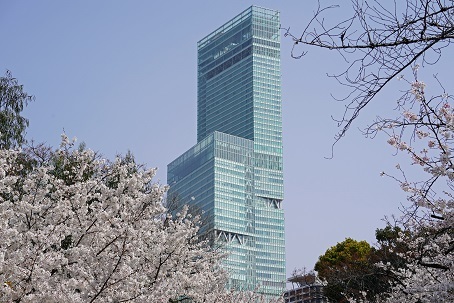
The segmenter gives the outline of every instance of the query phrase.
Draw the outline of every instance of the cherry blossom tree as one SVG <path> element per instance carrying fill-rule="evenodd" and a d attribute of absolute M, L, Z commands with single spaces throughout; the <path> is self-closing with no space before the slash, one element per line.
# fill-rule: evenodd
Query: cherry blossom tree
<path fill-rule="evenodd" d="M 398 173 L 386 172 L 381 173 L 396 180 L 408 195 L 408 203 L 402 203 L 402 216 L 396 220 L 403 229 L 397 240 L 405 244 L 407 251 L 397 253 L 405 262 L 405 266 L 395 268 L 385 263 L 377 265 L 392 273 L 392 283 L 390 293 L 383 301 L 390 302 L 454 302 L 454 254 L 453 184 L 454 176 L 453 156 L 454 124 L 453 97 L 436 77 L 434 82 L 440 85 L 440 93 L 427 93 L 426 84 L 418 78 L 418 63 L 424 66 L 437 64 L 443 53 L 451 44 L 454 38 L 454 2 L 450 0 L 411 0 L 386 2 L 375 0 L 352 0 L 348 3 L 353 9 L 352 16 L 335 21 L 330 14 L 338 5 L 319 6 L 301 34 L 296 34 L 288 28 L 284 35 L 293 40 L 292 57 L 302 58 L 311 47 L 338 52 L 346 64 L 342 72 L 331 76 L 348 89 L 347 97 L 337 99 L 346 102 L 345 112 L 337 122 L 341 129 L 335 138 L 335 142 L 341 139 L 364 108 L 373 100 L 377 100 L 382 90 L 395 80 L 407 81 L 410 88 L 397 102 L 397 118 L 378 117 L 365 131 L 365 136 L 387 135 L 387 142 L 394 148 L 397 156 L 409 155 L 409 163 L 402 162 L 396 166 Z M 411 73 L 413 67 L 413 76 L 409 80 L 401 76 Z M 394 109 L 395 103 L 389 103 Z"/>
<path fill-rule="evenodd" d="M 396 153 L 403 153 L 409 156 L 410 161 L 405 166 L 404 162 L 397 165 L 398 174 L 383 172 L 381 174 L 395 179 L 403 190 L 408 193 L 408 203 L 402 205 L 402 216 L 399 221 L 407 232 L 400 233 L 399 240 L 407 245 L 407 251 L 399 254 L 406 260 L 406 266 L 394 271 L 398 282 L 393 284 L 393 290 L 388 302 L 449 302 L 454 300 L 454 199 L 453 195 L 454 183 L 454 154 L 454 118 L 453 97 L 440 84 L 441 92 L 430 97 L 426 96 L 426 84 L 417 77 L 418 66 L 414 66 L 414 80 L 408 82 L 410 89 L 398 101 L 399 116 L 395 119 L 379 118 L 367 128 L 366 135 L 374 136 L 381 132 L 387 134 L 387 142 L 395 149 Z M 418 167 L 422 172 L 415 171 Z M 386 263 L 381 266 L 387 267 Z"/>
<path fill-rule="evenodd" d="M 0 302 L 187 302 L 189 298 L 193 302 L 269 302 L 265 297 L 252 293 L 243 293 L 226 290 L 227 274 L 220 265 L 225 252 L 213 248 L 197 237 L 197 217 L 193 218 L 184 210 L 175 217 L 171 217 L 163 206 L 163 197 L 168 187 L 151 182 L 156 170 L 140 168 L 134 162 L 119 158 L 111 162 L 101 158 L 89 149 L 77 148 L 63 135 L 62 145 L 54 152 L 40 148 L 31 148 L 27 151 L 1 149 L 0 157 Z"/>

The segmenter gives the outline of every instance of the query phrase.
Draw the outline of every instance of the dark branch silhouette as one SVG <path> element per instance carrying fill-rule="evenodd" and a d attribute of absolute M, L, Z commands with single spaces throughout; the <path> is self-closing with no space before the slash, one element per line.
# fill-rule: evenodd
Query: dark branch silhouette
<path fill-rule="evenodd" d="M 333 23 L 329 18 L 325 18 L 326 12 L 340 7 L 336 5 L 324 7 L 318 6 L 313 17 L 300 35 L 295 35 L 288 27 L 284 35 L 293 39 L 292 57 L 297 59 L 301 58 L 307 54 L 307 48 L 314 47 L 337 51 L 344 59 L 348 65 L 343 73 L 332 75 L 339 83 L 348 87 L 350 91 L 345 98 L 336 99 L 347 103 L 343 115 L 337 122 L 341 129 L 335 137 L 335 143 L 344 136 L 363 108 L 369 104 L 388 83 L 417 62 L 423 65 L 437 63 L 442 54 L 442 50 L 450 45 L 454 38 L 454 1 L 440 0 L 421 0 L 393 1 L 391 5 L 386 7 L 378 0 L 365 1 L 361 0 L 351 0 L 354 12 L 353 16 L 342 21 Z"/>

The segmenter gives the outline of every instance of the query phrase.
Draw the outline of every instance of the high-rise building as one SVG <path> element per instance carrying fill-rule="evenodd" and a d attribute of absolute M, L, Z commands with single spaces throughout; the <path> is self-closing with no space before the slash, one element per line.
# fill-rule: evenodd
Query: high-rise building
<path fill-rule="evenodd" d="M 285 287 L 284 215 L 282 207 L 283 195 L 282 123 L 281 106 L 280 37 L 280 23 L 279 12 L 273 10 L 252 6 L 198 42 L 198 85 L 197 144 L 168 165 L 168 183 L 171 187 L 168 197 L 180 205 L 187 204 L 203 212 L 204 219 L 203 232 L 209 234 L 218 242 L 223 242 L 229 254 L 223 265 L 230 271 L 229 286 L 241 289 L 256 289 L 268 295 L 281 295 Z"/>

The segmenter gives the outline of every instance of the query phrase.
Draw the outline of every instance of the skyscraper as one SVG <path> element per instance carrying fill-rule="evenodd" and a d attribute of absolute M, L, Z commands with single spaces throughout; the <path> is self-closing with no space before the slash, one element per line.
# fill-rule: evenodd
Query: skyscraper
<path fill-rule="evenodd" d="M 285 263 L 283 197 L 283 177 L 280 55 L 280 25 L 279 12 L 273 10 L 252 6 L 198 42 L 198 83 L 197 144 L 168 165 L 169 199 L 175 200 L 179 205 L 188 204 L 202 211 L 204 215 L 203 232 L 210 234 L 217 242 L 223 242 L 229 254 L 224 263 L 230 274 L 229 286 L 241 289 L 258 289 L 265 294 L 280 295 L 285 287 Z"/>

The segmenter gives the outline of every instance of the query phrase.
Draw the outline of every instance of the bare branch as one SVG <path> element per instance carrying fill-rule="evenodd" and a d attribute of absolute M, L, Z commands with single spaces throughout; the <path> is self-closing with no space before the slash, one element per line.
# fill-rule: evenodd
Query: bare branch
<path fill-rule="evenodd" d="M 312 47 L 337 51 L 349 64 L 343 73 L 331 75 L 341 84 L 351 89 L 345 98 L 335 98 L 347 102 L 345 110 L 342 116 L 337 122 L 341 129 L 335 137 L 334 144 L 342 138 L 360 113 L 380 92 L 393 79 L 419 60 L 422 65 L 436 63 L 440 57 L 443 49 L 451 44 L 454 38 L 454 6 L 452 1 L 416 0 L 407 0 L 405 4 L 395 1 L 391 7 L 386 7 L 378 0 L 367 1 L 361 0 L 352 0 L 353 16 L 330 26 L 323 15 L 329 10 L 337 9 L 338 5 L 321 8 L 320 3 L 312 18 L 300 36 L 295 36 L 288 27 L 284 35 L 293 39 L 292 57 L 298 59 L 304 57 L 307 53 L 307 48 Z M 433 53 L 437 58 L 433 61 L 429 61 L 428 53 Z"/>

